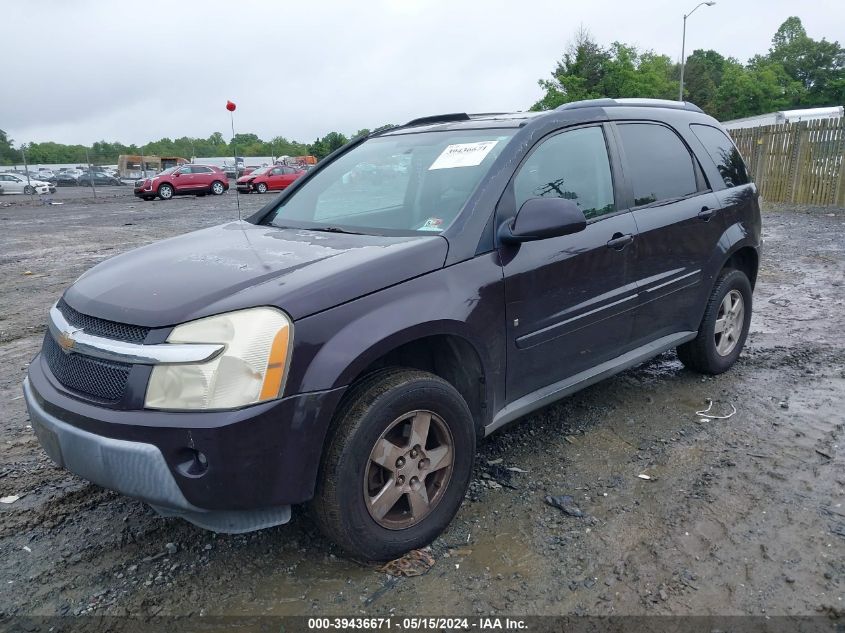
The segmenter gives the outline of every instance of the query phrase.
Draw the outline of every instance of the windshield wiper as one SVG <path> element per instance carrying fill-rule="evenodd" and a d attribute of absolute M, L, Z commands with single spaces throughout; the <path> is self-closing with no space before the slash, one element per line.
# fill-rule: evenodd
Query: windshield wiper
<path fill-rule="evenodd" d="M 305 229 L 310 230 L 323 232 L 327 232 L 347 234 L 352 234 L 359 235 L 363 233 L 351 231 L 334 226 L 327 226 L 323 227 L 316 227 Z"/>

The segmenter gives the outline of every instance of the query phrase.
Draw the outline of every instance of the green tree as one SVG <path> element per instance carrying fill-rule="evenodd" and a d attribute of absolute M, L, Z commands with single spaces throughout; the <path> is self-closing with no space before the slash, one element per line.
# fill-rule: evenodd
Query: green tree
<path fill-rule="evenodd" d="M 789 78 L 800 83 L 804 90 L 797 95 L 792 95 L 793 105 L 810 107 L 841 104 L 843 99 L 842 83 L 845 78 L 845 51 L 837 41 L 830 42 L 825 39 L 815 40 L 808 35 L 799 17 L 793 16 L 785 20 L 773 37 L 767 60 L 781 65 Z"/>
<path fill-rule="evenodd" d="M 615 41 L 608 49 L 604 49 L 595 42 L 583 27 L 576 34 L 574 39 L 552 73 L 551 80 L 540 80 L 539 84 L 546 94 L 531 108 L 537 110 L 552 109 L 562 104 L 583 99 L 631 97 L 671 98 L 676 86 L 675 80 L 676 68 L 669 57 L 649 51 L 641 51 L 636 47 Z"/>

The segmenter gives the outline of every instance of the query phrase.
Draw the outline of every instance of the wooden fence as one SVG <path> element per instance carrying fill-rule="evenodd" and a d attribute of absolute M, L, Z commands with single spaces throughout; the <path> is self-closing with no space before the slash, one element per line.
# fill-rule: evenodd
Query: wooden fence
<path fill-rule="evenodd" d="M 828 205 L 845 206 L 845 119 L 839 118 L 729 130 L 747 164 L 752 178 L 756 182 L 764 201 L 814 205 Z"/>

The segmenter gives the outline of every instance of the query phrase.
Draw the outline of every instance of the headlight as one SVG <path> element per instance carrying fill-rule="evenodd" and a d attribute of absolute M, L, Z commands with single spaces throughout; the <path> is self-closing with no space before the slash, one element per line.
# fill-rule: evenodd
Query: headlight
<path fill-rule="evenodd" d="M 292 339 L 292 323 L 282 311 L 268 307 L 258 307 L 204 318 L 175 327 L 167 339 L 168 343 L 191 343 L 224 344 L 224 350 L 212 360 L 199 364 L 174 364 L 158 365 L 153 368 L 146 394 L 145 407 L 153 409 L 186 410 L 221 409 L 235 408 L 277 398 L 282 393 Z"/>

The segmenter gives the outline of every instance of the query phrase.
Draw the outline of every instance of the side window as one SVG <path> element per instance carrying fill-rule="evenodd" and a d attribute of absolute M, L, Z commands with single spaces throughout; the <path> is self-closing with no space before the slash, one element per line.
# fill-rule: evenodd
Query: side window
<path fill-rule="evenodd" d="M 690 128 L 703 145 L 716 166 L 726 186 L 731 187 L 747 184 L 749 180 L 745 164 L 738 150 L 730 138 L 721 130 L 711 126 L 699 124 L 691 124 Z"/>
<path fill-rule="evenodd" d="M 628 175 L 633 188 L 635 207 L 665 200 L 683 197 L 694 193 L 698 190 L 693 159 L 689 151 L 675 132 L 661 124 L 619 124 L 618 128 L 627 160 Z"/>
<path fill-rule="evenodd" d="M 196 166 L 192 167 L 192 172 L 196 174 L 207 174 L 213 172 L 210 168 L 202 166 Z"/>
<path fill-rule="evenodd" d="M 514 192 L 517 210 L 528 198 L 541 197 L 557 197 L 571 199 L 580 207 L 588 219 L 612 212 L 615 208 L 611 173 L 604 135 L 601 127 L 587 127 L 558 134 L 542 142 L 526 160 L 514 180 Z"/>
<path fill-rule="evenodd" d="M 178 173 L 182 175 L 190 174 L 191 172 L 191 168 L 190 166 L 186 166 L 179 169 Z"/>

